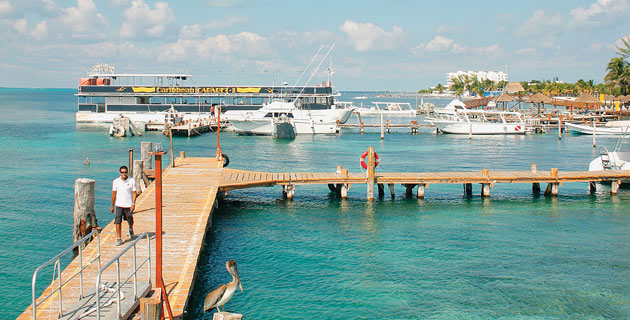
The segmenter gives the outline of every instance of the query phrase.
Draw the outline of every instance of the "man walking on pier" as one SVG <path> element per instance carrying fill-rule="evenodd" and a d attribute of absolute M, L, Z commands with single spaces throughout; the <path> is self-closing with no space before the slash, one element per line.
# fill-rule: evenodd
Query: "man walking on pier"
<path fill-rule="evenodd" d="M 123 218 L 128 221 L 130 239 L 133 239 L 134 235 L 133 230 L 133 217 L 132 215 L 135 208 L 136 195 L 136 181 L 132 178 L 128 177 L 128 170 L 127 166 L 121 166 L 119 170 L 120 173 L 120 177 L 114 180 L 112 186 L 112 201 L 110 210 L 113 214 L 115 209 L 115 224 L 117 237 L 116 244 L 118 246 L 122 244 L 121 233 L 121 225 Z"/>

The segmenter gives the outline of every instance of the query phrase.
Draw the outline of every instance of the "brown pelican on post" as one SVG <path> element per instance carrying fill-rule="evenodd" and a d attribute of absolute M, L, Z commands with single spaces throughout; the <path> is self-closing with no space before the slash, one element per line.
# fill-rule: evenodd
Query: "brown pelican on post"
<path fill-rule="evenodd" d="M 219 313 L 221 311 L 218 306 L 223 306 L 232 296 L 236 290 L 237 286 L 238 286 L 242 292 L 243 290 L 238 272 L 236 263 L 233 259 L 226 262 L 226 268 L 232 276 L 232 281 L 226 284 L 223 284 L 211 291 L 206 297 L 204 303 L 204 312 L 216 307 Z"/>

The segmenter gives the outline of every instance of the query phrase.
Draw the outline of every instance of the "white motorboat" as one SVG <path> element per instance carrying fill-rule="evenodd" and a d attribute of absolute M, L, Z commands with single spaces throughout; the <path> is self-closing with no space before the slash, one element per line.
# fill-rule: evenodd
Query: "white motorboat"
<path fill-rule="evenodd" d="M 417 114 L 416 110 L 412 107 L 410 103 L 394 102 L 373 102 L 374 106 L 370 107 L 363 107 L 357 108 L 357 112 L 362 116 L 378 116 L 382 115 L 387 116 L 416 116 Z"/>
<path fill-rule="evenodd" d="M 449 103 L 446 107 L 439 109 L 435 109 L 433 115 L 427 118 L 426 121 L 436 126 L 442 133 L 461 134 L 486 135 L 495 134 L 524 134 L 529 132 L 520 112 L 485 110 L 471 110 L 466 108 L 464 103 L 456 99 Z"/>
<path fill-rule="evenodd" d="M 600 156 L 596 158 L 589 163 L 589 171 L 621 170 L 630 170 L 630 144 L 625 144 L 623 140 L 628 139 L 626 135 L 630 130 L 626 129 L 621 137 L 620 136 L 613 152 L 609 151 L 606 147 L 600 147 Z M 628 180 L 622 180 L 622 183 L 630 183 Z"/>
<path fill-rule="evenodd" d="M 275 135 L 277 124 L 280 120 L 284 122 L 292 125 L 296 134 L 333 134 L 338 132 L 338 123 L 345 123 L 353 112 L 353 108 L 334 108 L 322 110 L 309 110 L 296 107 L 295 102 L 288 102 L 280 100 L 275 100 L 256 111 L 226 111 L 225 116 L 237 133 L 259 135 Z"/>
<path fill-rule="evenodd" d="M 586 124 L 576 124 L 567 122 L 565 125 L 567 129 L 575 133 L 593 135 L 591 134 L 602 135 L 621 135 L 625 133 L 628 128 L 630 128 L 630 121 L 610 121 L 603 124 L 594 126 Z"/>

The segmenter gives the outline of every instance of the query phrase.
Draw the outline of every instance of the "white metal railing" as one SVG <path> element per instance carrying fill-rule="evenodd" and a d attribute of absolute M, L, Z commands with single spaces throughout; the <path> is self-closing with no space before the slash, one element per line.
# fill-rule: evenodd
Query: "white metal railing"
<path fill-rule="evenodd" d="M 83 271 L 89 266 L 96 261 L 100 270 L 100 259 L 101 255 L 100 248 L 100 234 L 97 229 L 93 231 L 56 256 L 40 266 L 34 271 L 32 279 L 32 301 L 33 319 L 36 319 L 37 311 L 37 307 L 53 295 L 58 292 L 58 316 L 63 318 L 63 308 L 62 287 L 79 275 L 80 298 L 83 298 Z M 40 271 L 51 264 L 56 264 L 57 283 L 57 287 L 53 289 L 49 294 L 37 301 L 36 290 L 36 286 L 37 276 Z M 76 248 L 78 248 L 79 270 L 70 276 L 67 280 L 63 281 L 61 277 L 62 269 L 60 265 L 60 259 L 64 256 Z M 82 260 L 83 256 L 83 244 L 94 236 L 96 236 L 97 248 L 97 255 L 84 265 Z"/>
<path fill-rule="evenodd" d="M 151 284 L 151 249 L 149 233 L 145 232 L 140 235 L 130 244 L 116 256 L 104 266 L 100 268 L 96 279 L 96 310 L 96 319 L 100 320 L 100 313 L 101 309 L 100 296 L 102 290 L 101 281 L 103 272 L 108 269 L 111 265 L 116 264 L 116 286 L 115 290 L 116 294 L 117 312 L 117 318 L 121 319 L 121 288 L 133 278 L 133 287 L 134 301 L 138 299 L 138 290 L 137 272 L 148 262 L 147 282 Z M 131 248 L 133 252 L 133 271 L 121 284 L 120 273 L 120 258 Z M 137 266 L 137 254 L 136 245 L 142 238 L 146 238 L 147 244 L 147 257 Z M 112 304 L 108 301 L 105 301 L 104 305 Z"/>

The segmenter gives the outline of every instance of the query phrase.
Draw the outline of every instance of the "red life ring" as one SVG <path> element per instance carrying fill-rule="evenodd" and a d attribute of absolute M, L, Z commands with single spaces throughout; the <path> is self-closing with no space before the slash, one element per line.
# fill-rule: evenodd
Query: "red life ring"
<path fill-rule="evenodd" d="M 369 151 L 366 151 L 361 155 L 360 160 L 361 166 L 365 169 L 367 169 L 367 165 L 365 161 L 366 156 L 367 158 L 368 152 Z M 375 167 L 377 167 L 380 161 L 378 154 L 376 152 L 374 153 L 375 157 Z"/>

